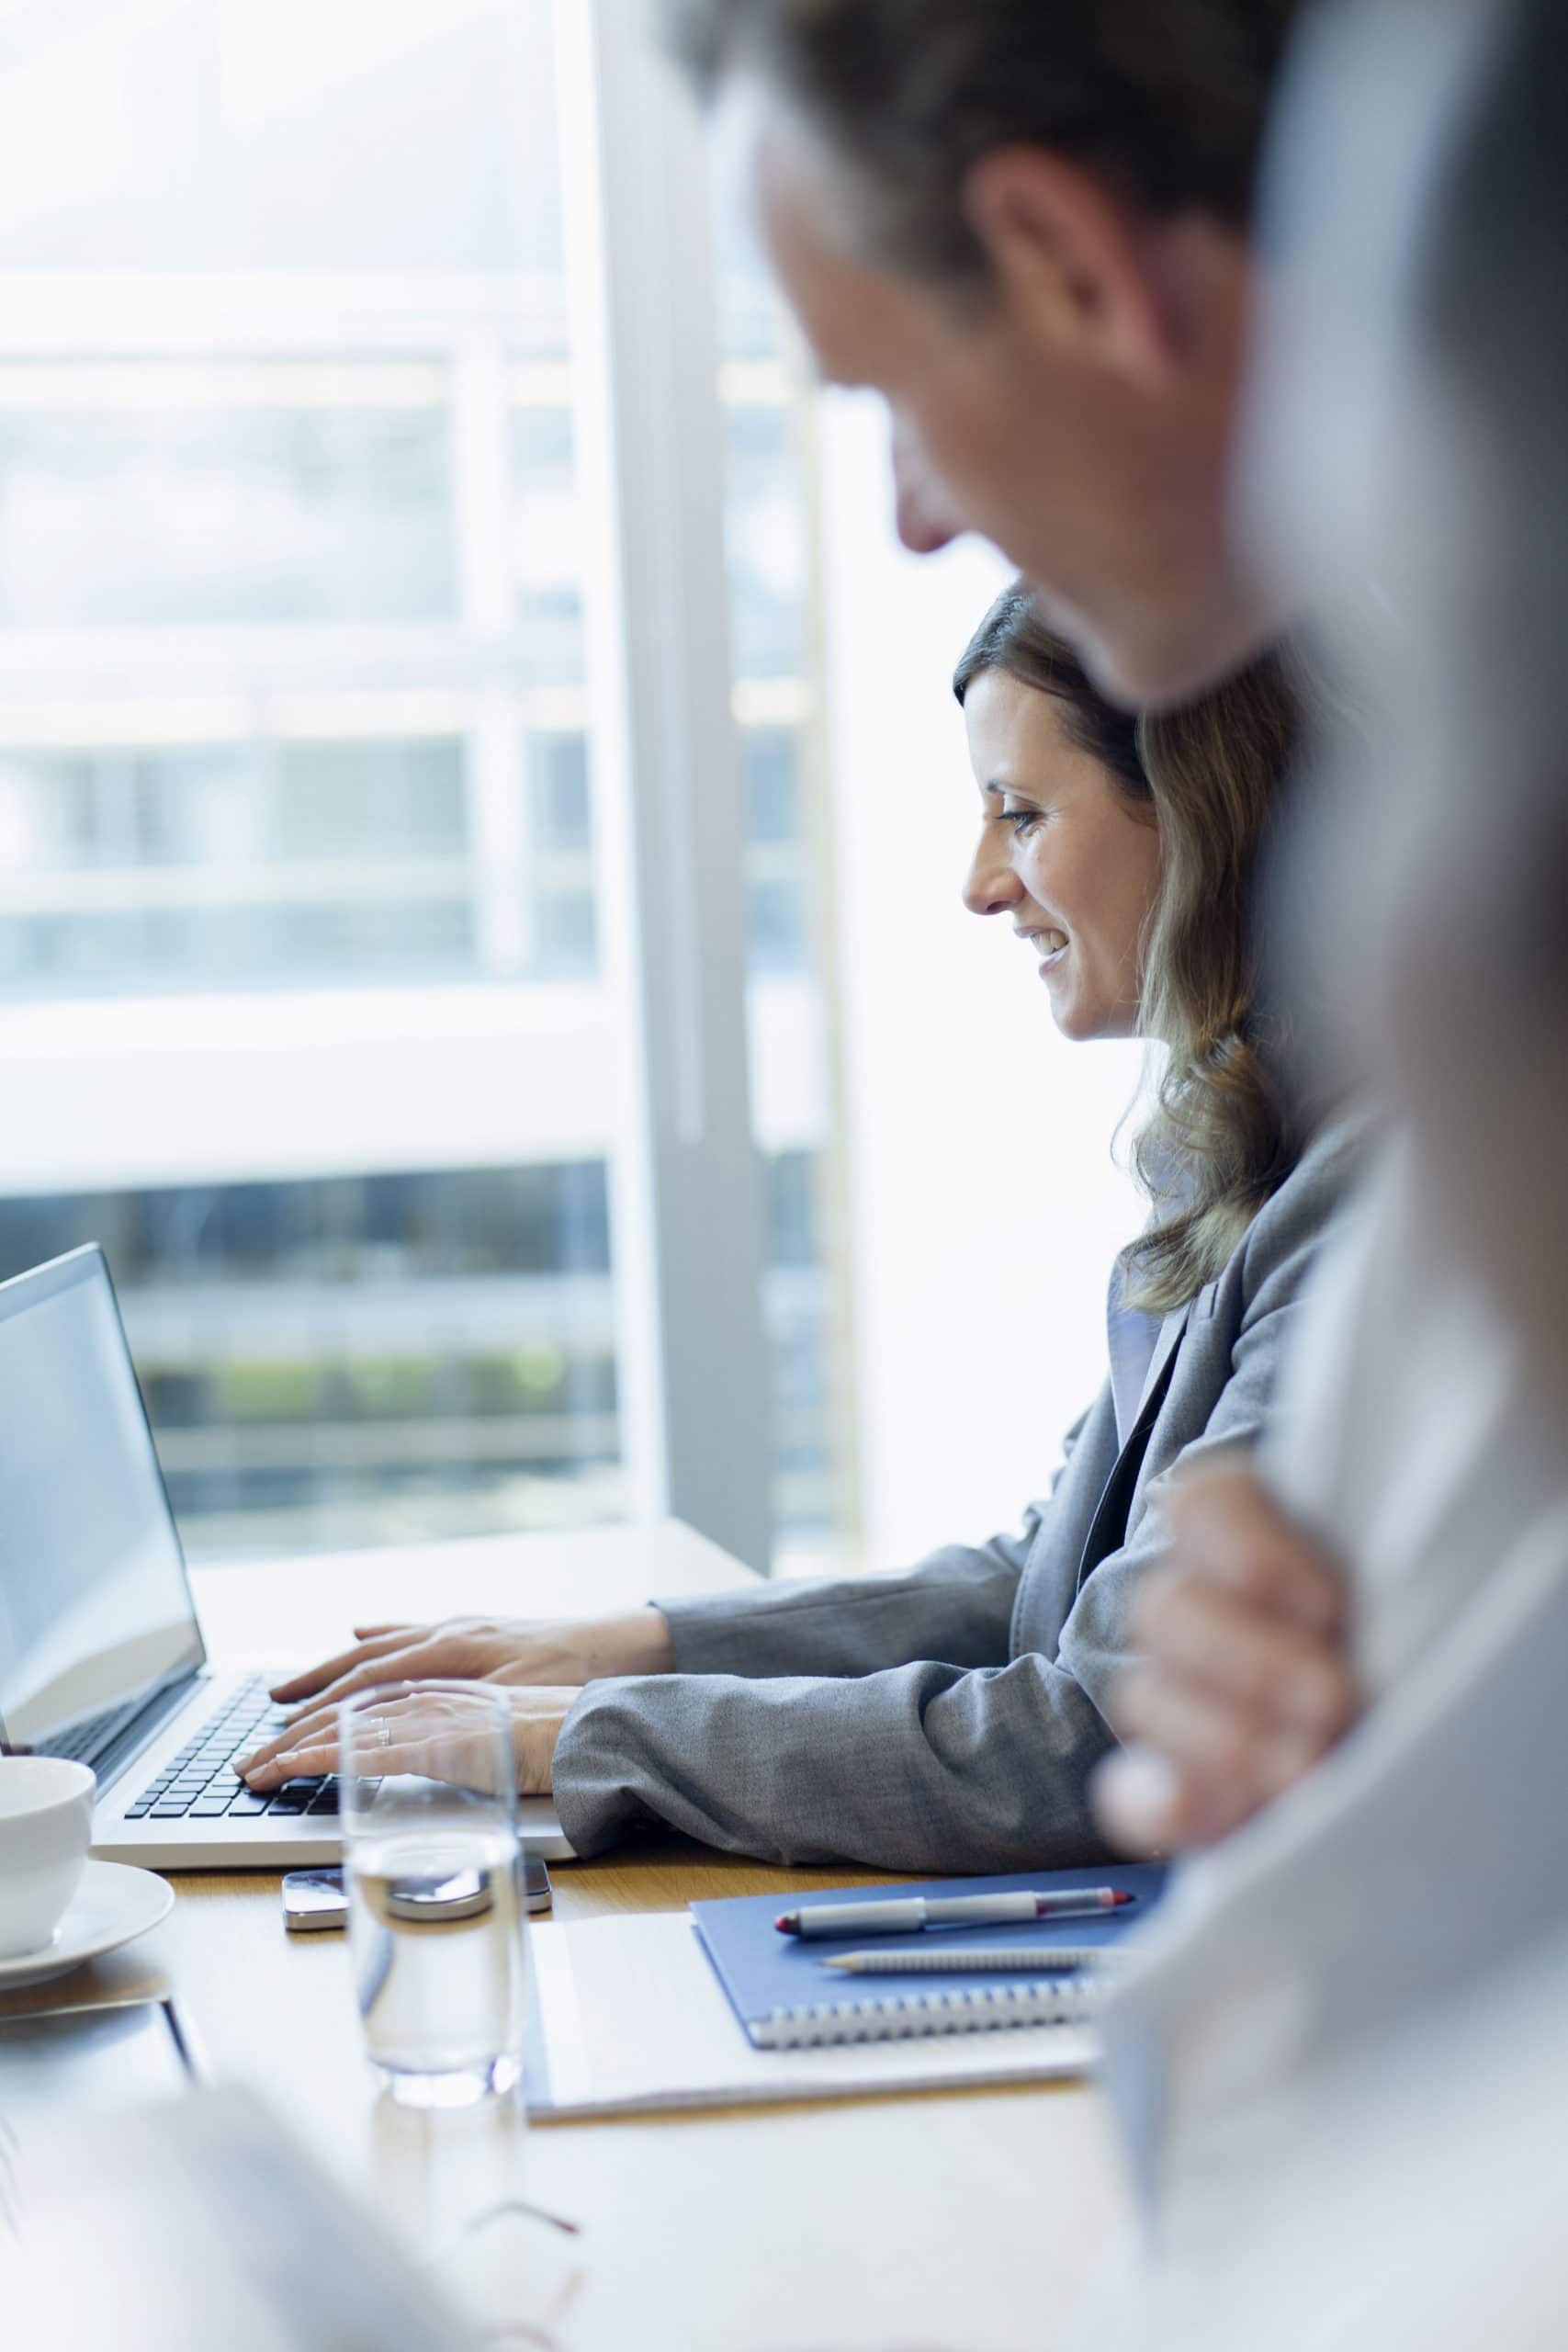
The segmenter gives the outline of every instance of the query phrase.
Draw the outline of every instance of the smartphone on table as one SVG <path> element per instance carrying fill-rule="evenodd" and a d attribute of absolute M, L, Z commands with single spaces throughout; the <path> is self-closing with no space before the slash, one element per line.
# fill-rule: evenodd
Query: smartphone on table
<path fill-rule="evenodd" d="M 286 1928 L 292 1932 L 309 1932 L 346 1927 L 347 1906 L 342 1865 L 290 1871 L 282 1879 L 282 1897 Z M 546 1862 L 536 1854 L 526 1852 L 523 1855 L 525 1910 L 533 1915 L 551 1908 L 552 1890 Z M 438 1899 L 455 1905 L 464 1900 L 460 1890 L 456 1889 Z M 460 1916 L 455 1907 L 448 1916 Z"/>

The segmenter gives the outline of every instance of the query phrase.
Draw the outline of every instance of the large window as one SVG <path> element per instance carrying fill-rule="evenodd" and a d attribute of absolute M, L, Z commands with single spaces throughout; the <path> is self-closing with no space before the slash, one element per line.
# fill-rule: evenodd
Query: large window
<path fill-rule="evenodd" d="M 267 624 L 374 626 L 454 618 L 457 602 L 451 444 L 452 367 L 427 355 L 400 362 L 337 353 L 323 362 L 246 355 L 203 366 L 107 357 L 96 366 L 12 363 L 0 427 L 0 626 L 23 629 L 246 628 Z"/>
<path fill-rule="evenodd" d="M 0 1202 L 0 1248 L 8 1265 L 32 1263 L 90 1237 L 102 1242 L 115 1269 L 173 1503 L 188 1544 L 201 1553 L 254 1549 L 258 1536 L 303 1547 L 623 1514 L 604 1169 L 591 1162 L 507 1170 L 446 1170 L 165 1189 Z"/>
<path fill-rule="evenodd" d="M 563 78 L 550 0 L 431 0 L 414 11 L 333 0 L 330 28 L 283 0 L 73 8 L 28 0 L 9 17 L 0 126 L 58 108 L 54 168 L 0 191 L 0 1068 L 13 1113 L 0 1156 L 0 1275 L 88 1237 L 107 1247 L 182 1523 L 198 1553 L 594 1520 L 647 1507 L 632 1430 L 649 1422 L 636 1321 L 660 1229 L 620 1216 L 637 1028 L 636 911 L 612 876 L 624 814 L 605 797 L 611 683 L 595 666 L 585 566 L 604 452 L 583 437 L 595 403 L 562 227 Z M 819 1549 L 843 1511 L 824 1173 L 832 1141 L 821 1007 L 809 476 L 797 378 L 757 296 L 750 325 L 721 336 L 734 707 L 744 787 L 752 1091 L 761 1165 L 776 1521 L 786 1556 Z M 114 139 L 83 93 L 113 93 Z"/>

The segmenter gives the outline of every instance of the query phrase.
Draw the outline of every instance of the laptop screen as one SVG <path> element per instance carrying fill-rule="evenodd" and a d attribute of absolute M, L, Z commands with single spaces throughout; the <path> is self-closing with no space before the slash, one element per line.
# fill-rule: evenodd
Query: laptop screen
<path fill-rule="evenodd" d="M 13 1747 L 47 1747 L 106 1713 L 118 1717 L 204 1657 L 183 1558 L 104 1258 L 89 1246 L 0 1285 L 0 1730 Z"/>

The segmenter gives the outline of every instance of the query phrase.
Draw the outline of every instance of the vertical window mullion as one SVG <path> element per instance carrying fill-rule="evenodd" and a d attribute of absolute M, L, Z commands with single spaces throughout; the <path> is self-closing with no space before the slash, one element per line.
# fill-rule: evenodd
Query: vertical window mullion
<path fill-rule="evenodd" d="M 556 16 L 567 271 L 572 313 L 576 433 L 585 535 L 583 571 L 604 957 L 628 1047 L 613 1182 L 624 1435 L 631 1495 L 645 1508 L 672 1511 L 760 1568 L 771 1556 L 771 1379 L 761 1312 L 761 1187 L 751 1132 L 745 1001 L 744 819 L 739 743 L 730 706 L 716 346 L 704 136 L 694 106 L 657 49 L 646 0 L 558 0 Z"/>

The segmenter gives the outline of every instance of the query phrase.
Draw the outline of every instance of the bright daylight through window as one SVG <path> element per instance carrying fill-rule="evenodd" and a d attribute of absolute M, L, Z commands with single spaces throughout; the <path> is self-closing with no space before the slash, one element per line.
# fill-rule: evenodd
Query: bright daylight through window
<path fill-rule="evenodd" d="M 0 1075 L 11 1107 L 0 1171 L 0 1275 L 94 1238 L 107 1248 L 185 1537 L 198 1556 L 596 1521 L 642 1507 L 626 1463 L 627 1268 L 614 1199 L 624 1132 L 626 1007 L 612 987 L 603 867 L 616 819 L 599 793 L 600 689 L 585 620 L 582 419 L 587 411 L 563 230 L 558 10 L 535 0 L 195 0 L 35 4 L 0 27 L 0 141 L 31 160 L 0 198 Z M 819 1553 L 846 1508 L 830 1409 L 838 1319 L 824 1256 L 831 1128 L 823 1015 L 810 487 L 799 385 L 761 277 L 730 255 L 717 271 L 734 702 L 746 786 L 751 1081 L 763 1190 L 778 1556 Z"/>

